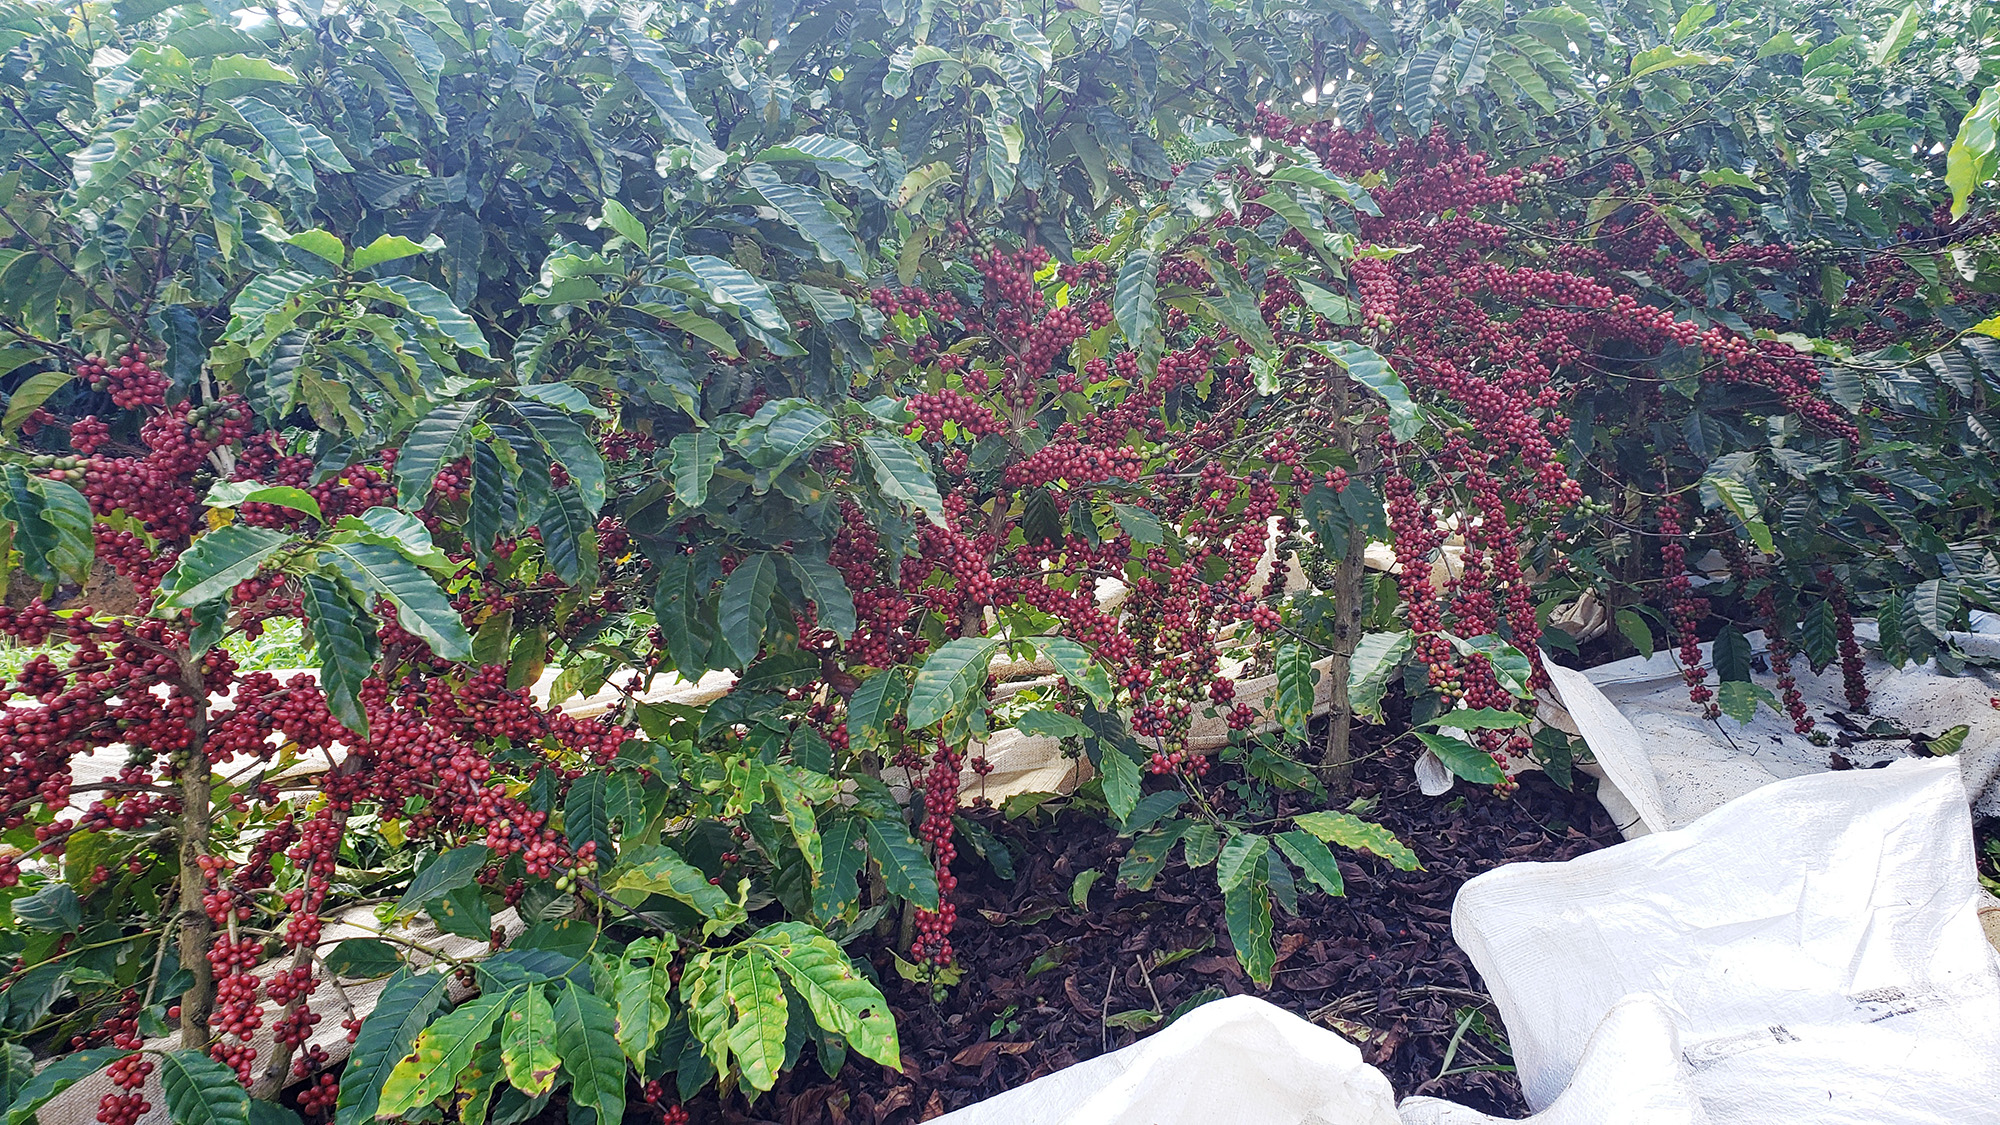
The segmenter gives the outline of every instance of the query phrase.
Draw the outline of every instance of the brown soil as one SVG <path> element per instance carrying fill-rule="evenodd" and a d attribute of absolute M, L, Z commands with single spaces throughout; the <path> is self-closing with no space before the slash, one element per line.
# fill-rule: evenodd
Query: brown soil
<path fill-rule="evenodd" d="M 1301 888 L 1299 917 L 1278 916 L 1275 937 L 1280 959 L 1273 988 L 1258 989 L 1240 972 L 1231 951 L 1211 868 L 1193 872 L 1175 860 L 1146 893 L 1126 890 L 1114 882 L 1127 843 L 1099 815 L 1080 811 L 1007 822 L 991 811 L 974 814 L 1007 843 L 1015 858 L 1016 877 L 1006 881 L 962 847 L 956 944 L 966 977 L 935 1000 L 931 988 L 899 977 L 887 945 L 853 950 L 874 963 L 898 1019 L 904 1058 L 902 1074 L 860 1060 L 831 1081 L 808 1055 L 755 1104 L 706 1093 L 688 1107 L 697 1125 L 775 1122 L 785 1125 L 902 1125 L 935 1117 L 1140 1038 L 1183 1005 L 1219 995 L 1256 994 L 1353 1039 L 1403 1096 L 1419 1093 L 1447 1097 L 1490 1113 L 1526 1114 L 1513 1074 L 1479 1067 L 1506 1064 L 1496 1013 L 1450 931 L 1450 904 L 1463 881 L 1506 862 L 1564 860 L 1616 842 L 1619 836 L 1580 775 L 1578 792 L 1563 792 L 1537 772 L 1523 775 L 1521 791 L 1507 799 L 1462 785 L 1449 796 L 1429 799 L 1416 790 L 1407 753 L 1365 760 L 1357 769 L 1356 793 L 1377 803 L 1367 815 L 1389 827 L 1421 857 L 1423 870 L 1403 873 L 1372 857 L 1343 853 L 1344 899 Z M 1078 875 L 1102 871 L 1083 911 L 1070 903 Z M 1462 1019 L 1481 1016 L 1462 1037 L 1446 1076 L 1446 1052 Z"/>

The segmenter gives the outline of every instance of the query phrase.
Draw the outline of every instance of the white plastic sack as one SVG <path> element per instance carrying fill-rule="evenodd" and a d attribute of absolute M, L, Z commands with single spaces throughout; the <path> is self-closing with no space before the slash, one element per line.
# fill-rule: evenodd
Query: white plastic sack
<path fill-rule="evenodd" d="M 1567 1086 L 1584 1081 L 1595 1036 L 1627 997 L 1649 995 L 1678 1021 L 1679 1063 L 1647 1050 L 1657 1070 L 1631 1081 L 1670 1087 L 1681 1062 L 1714 1125 L 1882 1125 L 1971 1125 L 2000 1122 L 2000 958 L 1983 937 L 1965 788 L 1951 760 L 1897 762 L 1886 769 L 1819 774 L 1767 784 L 1689 825 L 1561 863 L 1509 864 L 1467 882 L 1453 908 L 1454 935 L 1490 988 L 1507 1030 L 1526 1098 L 1532 1107 L 1553 1109 Z"/>
<path fill-rule="evenodd" d="M 1441 1099 L 1409 1098 L 1396 1110 L 1388 1081 L 1348 1041 L 1262 1000 L 1241 996 L 1205 1004 L 1160 1033 L 1125 1049 L 1078 1064 L 939 1119 L 940 1125 L 1236 1125 L 1493 1125 L 1504 1120 Z M 1710 1125 L 1682 1062 L 1674 1017 L 1651 997 L 1635 997 L 1615 1007 L 1589 1043 L 1570 1089 L 1547 1111 L 1528 1120 L 1537 1125 Z"/>
<path fill-rule="evenodd" d="M 1229 1125 L 1398 1125 L 1393 1092 L 1385 1076 L 1364 1062 L 1355 1046 L 1338 1036 L 1255 997 L 1239 996 L 1203 1004 L 1158 1033 L 1131 1046 L 1064 1069 L 936 1120 L 937 1125 Z"/>
<path fill-rule="evenodd" d="M 1845 747 L 1817 746 L 1794 730 L 1790 719 L 1764 704 L 1747 725 L 1726 716 L 1710 721 L 1690 698 L 1673 652 L 1662 651 L 1649 658 L 1630 658 L 1578 672 L 1545 661 L 1559 708 L 1544 708 L 1543 718 L 1586 739 L 1601 776 L 1600 799 L 1628 838 L 1687 824 L 1729 800 L 1778 779 L 1826 771 L 1836 750 L 1861 767 L 1909 756 L 1907 739 L 1860 741 Z M 1936 735 L 1962 723 L 1971 729 L 1955 759 L 1977 815 L 2000 816 L 2000 713 L 1990 703 L 2000 692 L 2000 675 L 1976 668 L 1959 677 L 1943 675 L 1932 662 L 1898 669 L 1872 657 L 1864 661 L 1872 712 L 1857 719 L 1888 718 L 1912 732 Z M 1796 655 L 1791 663 L 1806 703 L 1828 735 L 1841 731 L 1827 716 L 1848 710 L 1838 663 L 1815 675 Z M 1969 652 L 2000 641 L 2000 634 L 1954 634 L 1961 649 Z M 1776 694 L 1775 676 L 1762 672 L 1754 681 Z M 1764 651 L 1762 633 L 1749 636 L 1753 651 Z M 1856 631 L 1868 640 L 1873 623 L 1861 622 Z M 1704 663 L 1711 664 L 1710 645 L 1702 645 Z M 1977 624 L 1995 627 L 1984 612 Z"/>
<path fill-rule="evenodd" d="M 1545 1110 L 1527 1120 L 1537 1125 L 1710 1125 L 1681 1052 L 1678 1026 L 1673 1013 L 1654 997 L 1642 994 L 1629 997 L 1612 1006 L 1585 1046 L 1566 1089 Z M 1399 1106 L 1404 1125 L 1486 1125 L 1514 1119 L 1494 1117 L 1441 1099 L 1412 1097 Z"/>

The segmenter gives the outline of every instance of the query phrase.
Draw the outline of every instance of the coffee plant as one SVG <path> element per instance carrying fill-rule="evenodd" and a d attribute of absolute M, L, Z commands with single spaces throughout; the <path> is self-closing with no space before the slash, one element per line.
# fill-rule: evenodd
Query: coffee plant
<path fill-rule="evenodd" d="M 1353 717 L 1387 723 L 1444 772 L 1505 793 L 1527 763 L 1568 784 L 1570 743 L 1532 720 L 1547 658 L 1674 648 L 1696 699 L 1740 719 L 1766 703 L 1813 730 L 1793 669 L 1841 663 L 1864 710 L 1856 617 L 1875 618 L 1883 656 L 1960 667 L 1969 611 L 2000 602 L 1991 520 L 1999 361 L 1993 204 L 2000 30 L 1981 4 L 1467 3 L 1090 4 L 1034 12 L 991 0 L 654 7 L 425 3 L 1 6 L 0 508 L 7 639 L 32 654 L 6 683 L 0 1099 L 14 1122 L 103 1071 L 98 1121 L 264 1119 L 524 1121 L 560 1103 L 574 1120 L 686 1120 L 678 1105 L 712 1083 L 754 1098 L 804 1058 L 902 1065 L 896 1023 L 857 942 L 892 943 L 905 972 L 936 987 L 958 977 L 954 867 L 1010 860 L 975 818 L 1000 732 L 1053 739 L 1092 768 L 1076 794 L 1130 838 L 1119 881 L 1143 893 L 1172 856 L 1214 871 L 1225 928 L 1251 981 L 1271 981 L 1273 908 L 1297 913 L 1299 884 L 1341 895 L 1340 848 L 1410 869 L 1418 859 L 1351 799 Z M 387 979 L 338 1068 L 317 1025 L 342 980 Z M 231 655 L 267 630 L 297 629 L 314 666 L 279 677 Z M 1587 654 L 1549 619 L 1586 593 L 1605 607 L 1615 637 Z M 417 917 L 492 952 L 429 969 L 406 924 Z M 661 687 L 731 673 L 702 707 L 662 701 Z M 1749 631 L 1763 630 L 1778 692 L 1751 683 Z M 612 701 L 587 720 L 554 705 L 583 694 Z M 323 940 L 336 922 L 380 935 Z"/>

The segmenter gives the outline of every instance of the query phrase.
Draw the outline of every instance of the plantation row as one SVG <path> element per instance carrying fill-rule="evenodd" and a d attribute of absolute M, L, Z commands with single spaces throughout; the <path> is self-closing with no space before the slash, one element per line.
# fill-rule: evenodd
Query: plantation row
<path fill-rule="evenodd" d="M 1817 732 L 1794 670 L 1844 667 L 1851 709 L 1867 710 L 1856 617 L 1879 624 L 1881 656 L 1961 670 L 1968 613 L 2000 607 L 1994 512 L 2000 396 L 2000 23 L 1987 5 L 1576 1 L 1550 5 L 1104 0 L 1026 16 L 994 1 L 651 8 L 425 0 L 254 9 L 140 0 L 107 7 L 1 3 L 0 510 L 9 549 L 0 631 L 24 651 L 0 726 L 3 1089 L 10 1124 L 69 1103 L 99 1121 L 406 1120 L 674 1120 L 710 1084 L 754 1098 L 793 1066 L 901 1065 L 905 1052 L 865 943 L 892 944 L 896 969 L 934 989 L 981 987 L 955 948 L 957 871 L 1013 863 L 971 804 L 1001 731 L 1052 738 L 1091 767 L 1066 806 L 1102 816 L 1127 840 L 1117 882 L 1142 892 L 1170 861 L 1212 870 L 1235 960 L 1254 986 L 1273 982 L 1274 916 L 1343 890 L 1342 861 L 1419 862 L 1352 797 L 1355 723 L 1382 723 L 1459 779 L 1507 793 L 1524 765 L 1569 786 L 1580 742 L 1532 720 L 1547 664 L 1677 651 L 1695 701 L 1741 720 L 1768 706 Z M 270 631 L 303 637 L 311 672 L 247 671 L 235 656 Z M 726 669 L 734 687 L 693 707 L 664 690 Z M 611 691 L 610 710 L 581 718 L 559 704 Z M 998 688 L 996 659 L 1046 674 Z M 1779 690 L 1752 683 L 1754 631 Z M 388 978 L 365 1020 L 348 991 Z"/>

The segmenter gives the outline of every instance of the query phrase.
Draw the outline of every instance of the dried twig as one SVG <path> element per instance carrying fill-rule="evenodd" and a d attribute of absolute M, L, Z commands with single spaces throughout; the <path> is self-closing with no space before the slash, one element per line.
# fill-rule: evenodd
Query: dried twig
<path fill-rule="evenodd" d="M 1107 985 L 1100 1012 L 1101 1050 L 1108 1051 L 1108 1025 L 1109 1003 L 1117 975 L 1116 971 L 1112 970 L 1107 976 Z"/>

